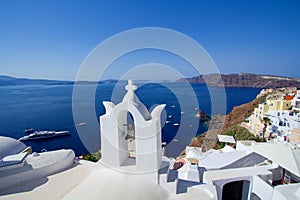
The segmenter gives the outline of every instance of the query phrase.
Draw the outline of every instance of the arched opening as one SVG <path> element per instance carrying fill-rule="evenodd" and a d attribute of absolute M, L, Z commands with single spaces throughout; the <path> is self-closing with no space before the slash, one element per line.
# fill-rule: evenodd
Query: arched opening
<path fill-rule="evenodd" d="M 222 200 L 247 200 L 248 198 L 250 185 L 250 181 L 246 180 L 239 180 L 241 181 L 236 181 L 230 182 L 224 185 L 222 191 Z"/>
<path fill-rule="evenodd" d="M 118 117 L 118 131 L 119 152 L 120 156 L 119 159 L 121 166 L 125 166 L 136 165 L 136 161 L 135 150 L 136 149 L 135 142 L 135 128 L 134 119 L 131 113 L 126 110 L 122 111 L 121 111 Z"/>
<path fill-rule="evenodd" d="M 127 136 L 126 134 L 125 138 L 127 141 L 128 150 L 128 154 L 129 158 L 136 158 L 136 154 L 135 137 L 135 128 L 134 119 L 131 113 L 129 111 L 127 114 Z"/>

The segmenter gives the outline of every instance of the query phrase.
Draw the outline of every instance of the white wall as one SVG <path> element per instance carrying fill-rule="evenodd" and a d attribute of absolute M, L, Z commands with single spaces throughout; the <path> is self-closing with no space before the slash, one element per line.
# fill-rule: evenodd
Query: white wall
<path fill-rule="evenodd" d="M 256 194 L 263 200 L 268 200 L 272 199 L 273 191 L 273 187 L 268 184 L 263 180 L 257 176 L 253 176 L 253 188 L 252 192 Z"/>

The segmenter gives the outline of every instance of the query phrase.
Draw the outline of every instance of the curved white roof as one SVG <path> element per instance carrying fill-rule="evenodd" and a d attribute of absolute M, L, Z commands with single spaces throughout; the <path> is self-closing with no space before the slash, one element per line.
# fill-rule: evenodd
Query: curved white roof
<path fill-rule="evenodd" d="M 27 146 L 23 143 L 15 139 L 7 137 L 1 136 L 0 137 L 0 159 L 1 159 L 6 156 L 19 153 L 20 152 L 26 148 Z"/>
<path fill-rule="evenodd" d="M 64 200 L 83 199 L 87 199 L 94 200 L 92 199 L 110 200 L 114 199 L 123 200 L 128 200 L 126 199 L 135 200 L 154 200 L 152 199 L 161 200 L 167 200 L 169 197 L 169 193 L 164 189 L 142 175 L 118 172 L 111 169 L 100 169 L 90 175 L 86 179 L 63 198 Z"/>

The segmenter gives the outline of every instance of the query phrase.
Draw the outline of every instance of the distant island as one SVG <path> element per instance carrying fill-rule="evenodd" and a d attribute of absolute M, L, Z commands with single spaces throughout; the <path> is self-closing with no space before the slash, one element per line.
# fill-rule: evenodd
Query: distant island
<path fill-rule="evenodd" d="M 300 88 L 300 79 L 298 78 L 294 78 L 278 76 L 264 75 L 245 73 L 241 73 L 237 74 L 210 74 L 200 75 L 195 77 L 189 78 L 182 78 L 176 81 L 179 82 L 184 82 L 195 83 L 206 84 L 212 86 L 236 87 L 262 88 L 272 88 L 291 87 L 295 87 Z M 217 77 L 221 76 L 222 80 L 222 81 Z"/>
<path fill-rule="evenodd" d="M 67 85 L 75 83 L 71 81 L 66 81 L 52 80 L 34 79 L 20 78 L 16 78 L 8 76 L 0 76 L 0 86 L 7 86 L 24 85 L 31 85 L 35 84 L 50 85 Z"/>
<path fill-rule="evenodd" d="M 71 81 L 55 80 L 37 79 L 19 78 L 18 78 L 7 76 L 0 75 L 0 86 L 7 86 L 26 85 L 35 85 L 39 84 L 40 85 L 73 85 L 74 83 L 85 84 L 95 84 L 112 83 L 116 83 L 119 81 L 117 80 L 110 79 L 106 80 L 97 82 L 95 81 L 77 81 L 79 82 Z"/>

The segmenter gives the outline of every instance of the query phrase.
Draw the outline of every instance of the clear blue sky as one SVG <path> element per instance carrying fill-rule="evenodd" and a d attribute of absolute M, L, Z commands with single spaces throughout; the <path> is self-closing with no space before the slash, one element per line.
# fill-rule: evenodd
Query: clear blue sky
<path fill-rule="evenodd" d="M 240 1 L 234 0 L 219 1 L 209 0 L 203 1 L 199 0 L 195 1 L 158 0 L 144 1 L 137 0 L 125 1 L 63 0 L 0 0 L 0 74 L 19 77 L 58 79 L 73 80 L 81 63 L 90 51 L 102 41 L 115 34 L 129 29 L 141 27 L 165 27 L 181 32 L 191 37 L 201 44 L 211 56 L 222 73 L 234 73 L 245 72 L 300 77 L 300 1 L 281 0 L 283 1 L 245 0 Z M 178 61 L 186 75 L 191 76 L 196 75 L 194 71 L 189 68 L 183 69 L 185 64 Z M 112 79 L 120 75 L 117 68 L 110 75 Z M 162 54 L 159 59 L 165 58 Z"/>

